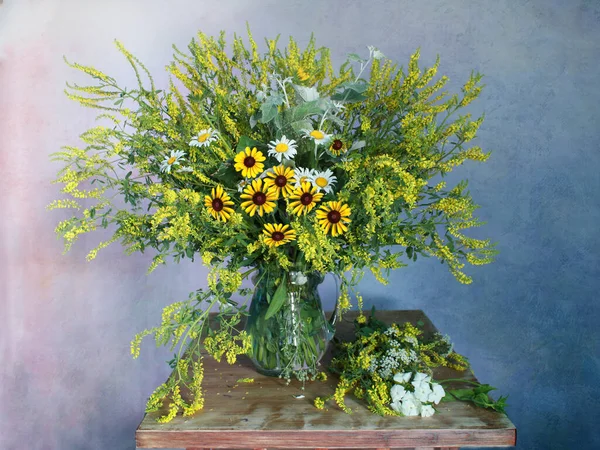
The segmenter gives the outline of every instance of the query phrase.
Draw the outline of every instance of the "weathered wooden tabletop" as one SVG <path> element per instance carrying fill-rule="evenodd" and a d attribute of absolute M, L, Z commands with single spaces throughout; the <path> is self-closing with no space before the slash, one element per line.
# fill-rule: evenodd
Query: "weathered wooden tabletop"
<path fill-rule="evenodd" d="M 360 401 L 348 395 L 346 403 L 354 412 L 350 415 L 343 412 L 331 401 L 325 411 L 317 410 L 313 405 L 314 397 L 330 395 L 335 390 L 336 378 L 330 375 L 328 381 L 307 383 L 305 391 L 300 391 L 301 383 L 294 381 L 287 387 L 284 380 L 263 376 L 255 372 L 250 361 L 245 357 L 233 366 L 205 358 L 205 378 L 203 384 L 205 395 L 205 408 L 192 417 L 178 416 L 166 425 L 155 422 L 161 412 L 146 414 L 136 432 L 137 448 L 238 449 L 308 449 L 388 449 L 392 448 L 445 449 L 476 446 L 482 447 L 515 446 L 517 430 L 506 415 L 476 407 L 464 402 L 444 402 L 436 406 L 437 412 L 431 417 L 381 417 L 370 412 Z M 421 310 L 406 311 L 378 311 L 376 316 L 387 323 L 424 322 L 425 331 L 434 332 L 436 328 Z M 337 327 L 337 336 L 343 339 L 351 339 L 356 313 L 347 313 Z M 459 378 L 474 380 L 473 374 L 442 368 L 434 371 L 434 379 Z M 254 383 L 237 383 L 240 378 L 255 378 Z M 450 387 L 466 387 L 457 382 Z M 299 394 L 304 394 L 304 398 L 294 398 Z"/>

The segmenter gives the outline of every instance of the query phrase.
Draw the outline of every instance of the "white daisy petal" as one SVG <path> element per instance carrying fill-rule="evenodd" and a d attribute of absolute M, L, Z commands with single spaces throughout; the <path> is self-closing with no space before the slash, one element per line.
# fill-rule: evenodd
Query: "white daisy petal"
<path fill-rule="evenodd" d="M 176 165 L 180 165 L 180 159 L 184 158 L 185 152 L 181 150 L 177 150 L 175 151 L 171 150 L 170 155 L 165 157 L 161 164 L 160 168 L 161 172 L 166 173 L 170 173 L 172 166 Z"/>
<path fill-rule="evenodd" d="M 217 131 L 210 128 L 201 130 L 196 137 L 192 139 L 189 143 L 190 146 L 199 147 L 208 147 L 213 141 L 217 139 L 218 135 Z"/>
<path fill-rule="evenodd" d="M 314 171 L 313 169 L 301 168 L 297 167 L 294 169 L 294 173 L 296 180 L 295 187 L 300 187 L 302 182 L 308 181 L 311 182 Z"/>
<path fill-rule="evenodd" d="M 331 135 L 330 134 L 326 134 L 324 131 L 320 130 L 312 130 L 306 129 L 301 131 L 303 132 L 305 137 L 313 139 L 317 144 L 321 145 L 325 145 L 331 139 Z"/>
<path fill-rule="evenodd" d="M 333 174 L 333 172 L 329 169 L 323 171 L 315 171 L 310 179 L 311 183 L 320 191 L 324 191 L 325 193 L 329 193 L 333 192 L 333 185 L 337 182 L 337 178 Z"/>
<path fill-rule="evenodd" d="M 284 134 L 280 139 L 270 142 L 269 145 L 268 155 L 272 156 L 276 159 L 281 163 L 285 157 L 286 160 L 292 160 L 295 156 L 297 152 L 297 145 L 295 140 L 287 139 Z"/>

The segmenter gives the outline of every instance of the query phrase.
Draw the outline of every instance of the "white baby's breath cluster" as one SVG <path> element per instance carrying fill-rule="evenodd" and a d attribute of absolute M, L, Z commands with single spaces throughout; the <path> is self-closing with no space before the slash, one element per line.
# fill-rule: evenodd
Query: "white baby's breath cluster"
<path fill-rule="evenodd" d="M 441 385 L 431 381 L 431 377 L 424 373 L 417 373 L 408 372 L 404 373 L 398 373 L 393 376 L 396 383 L 391 389 L 390 394 L 392 398 L 391 408 L 405 416 L 415 416 L 420 415 L 424 417 L 432 416 L 435 412 L 433 405 L 438 404 L 445 395 L 445 391 Z"/>
<path fill-rule="evenodd" d="M 412 336 L 404 336 L 400 337 L 397 329 L 391 326 L 383 333 L 390 337 L 389 343 L 390 347 L 383 355 L 378 358 L 373 358 L 369 370 L 372 373 L 376 373 L 384 379 L 390 379 L 394 373 L 405 368 L 418 360 L 418 356 L 415 350 L 418 345 L 417 339 Z"/>

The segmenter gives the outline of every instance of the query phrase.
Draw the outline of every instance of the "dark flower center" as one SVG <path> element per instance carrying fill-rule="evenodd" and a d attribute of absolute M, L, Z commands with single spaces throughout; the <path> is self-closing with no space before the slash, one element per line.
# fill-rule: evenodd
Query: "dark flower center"
<path fill-rule="evenodd" d="M 285 176 L 281 175 L 280 175 L 275 178 L 275 185 L 279 187 L 284 187 L 287 183 L 287 179 Z"/>
<path fill-rule="evenodd" d="M 283 233 L 279 231 L 274 231 L 276 232 L 273 232 L 271 237 L 273 241 L 280 241 L 284 239 L 284 233 Z"/>
<path fill-rule="evenodd" d="M 333 224 L 339 223 L 341 219 L 341 215 L 339 211 L 331 210 L 327 215 L 328 221 Z"/>
<path fill-rule="evenodd" d="M 306 206 L 311 204 L 313 200 L 313 195 L 309 193 L 305 193 L 301 195 L 300 200 L 301 204 Z"/>
<path fill-rule="evenodd" d="M 265 204 L 267 200 L 267 198 L 265 194 L 261 192 L 258 192 L 254 194 L 252 198 L 254 204 L 259 205 L 259 206 Z"/>
<path fill-rule="evenodd" d="M 256 162 L 256 160 L 251 156 L 249 156 L 245 158 L 243 162 L 244 166 L 250 168 L 254 166 Z"/>
<path fill-rule="evenodd" d="M 336 150 L 340 150 L 343 146 L 343 142 L 341 140 L 337 139 L 336 139 L 333 141 L 332 148 Z"/>
<path fill-rule="evenodd" d="M 212 209 L 218 212 L 222 210 L 223 210 L 224 206 L 223 202 L 220 198 L 216 198 L 212 200 Z"/>

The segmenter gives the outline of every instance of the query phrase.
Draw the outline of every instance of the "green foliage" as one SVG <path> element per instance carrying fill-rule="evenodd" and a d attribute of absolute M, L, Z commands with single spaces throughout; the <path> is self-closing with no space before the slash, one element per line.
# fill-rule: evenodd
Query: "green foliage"
<path fill-rule="evenodd" d="M 495 401 L 489 396 L 489 392 L 497 389 L 488 384 L 484 384 L 463 380 L 442 380 L 441 383 L 455 381 L 459 381 L 465 383 L 473 384 L 475 387 L 471 388 L 447 390 L 447 395 L 444 399 L 444 401 L 452 401 L 452 399 L 463 401 L 470 402 L 479 407 L 485 408 L 506 414 L 505 408 L 507 407 L 506 401 L 509 396 L 501 396 Z"/>

